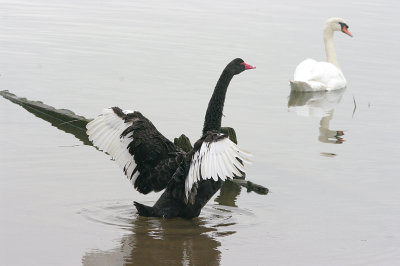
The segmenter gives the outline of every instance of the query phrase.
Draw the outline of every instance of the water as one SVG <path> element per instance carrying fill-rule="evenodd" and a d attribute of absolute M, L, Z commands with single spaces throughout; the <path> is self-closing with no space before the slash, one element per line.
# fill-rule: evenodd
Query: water
<path fill-rule="evenodd" d="M 142 195 L 133 190 L 115 163 L 106 156 L 7 100 L 1 99 L 0 208 L 0 259 L 2 265 L 66 265 L 177 264 L 192 265 L 396 265 L 400 259 L 400 220 L 399 169 L 400 147 L 397 132 L 400 128 L 397 110 L 400 26 L 397 16 L 399 5 L 396 1 L 293 1 L 167 1 L 47 1 L 2 1 L 0 8 L 0 88 L 28 98 L 71 110 L 87 117 L 94 117 L 105 107 L 117 105 L 123 108 L 141 110 L 170 140 L 184 132 L 193 141 L 199 137 L 208 100 L 223 67 L 233 58 L 240 57 L 258 68 L 235 77 L 230 85 L 224 111 L 223 125 L 235 127 L 241 147 L 253 152 L 255 163 L 247 167 L 248 179 L 268 187 L 271 192 L 266 196 L 231 188 L 211 199 L 198 218 L 191 221 L 138 218 L 132 206 L 133 199 L 151 205 L 160 194 Z M 348 81 L 347 89 L 335 94 L 291 95 L 288 83 L 297 64 L 307 57 L 324 60 L 322 29 L 325 18 L 339 16 L 346 18 L 354 38 L 336 32 L 335 41 L 339 62 Z"/>

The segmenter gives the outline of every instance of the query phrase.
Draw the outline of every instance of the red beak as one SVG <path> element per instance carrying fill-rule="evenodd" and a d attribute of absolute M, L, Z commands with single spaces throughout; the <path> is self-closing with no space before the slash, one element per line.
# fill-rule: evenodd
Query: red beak
<path fill-rule="evenodd" d="M 342 32 L 343 32 L 348 35 L 352 37 L 354 36 L 348 31 L 349 30 L 345 27 L 346 26 L 342 27 Z"/>
<path fill-rule="evenodd" d="M 257 67 L 248 64 L 244 62 L 240 64 L 245 66 L 245 70 L 251 69 L 255 69 Z"/>

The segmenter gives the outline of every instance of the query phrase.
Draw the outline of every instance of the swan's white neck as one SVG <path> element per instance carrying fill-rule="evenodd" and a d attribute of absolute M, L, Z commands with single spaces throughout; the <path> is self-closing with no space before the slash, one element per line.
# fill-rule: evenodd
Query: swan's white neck
<path fill-rule="evenodd" d="M 336 52 L 334 47 L 333 38 L 333 31 L 329 25 L 327 25 L 324 30 L 324 39 L 327 62 L 331 63 L 340 68 L 337 61 Z"/>

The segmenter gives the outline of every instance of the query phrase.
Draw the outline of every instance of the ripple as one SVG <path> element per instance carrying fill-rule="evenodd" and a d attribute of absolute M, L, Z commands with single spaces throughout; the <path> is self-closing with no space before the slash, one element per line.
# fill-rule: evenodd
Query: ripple
<path fill-rule="evenodd" d="M 78 213 L 80 214 L 88 220 L 94 222 L 106 225 L 110 225 L 124 229 L 128 229 L 132 228 L 132 223 L 137 217 L 136 212 L 132 204 L 127 203 L 127 201 L 103 201 L 101 202 L 96 202 L 93 204 L 82 209 Z"/>
<path fill-rule="evenodd" d="M 219 205 L 209 204 L 204 207 L 199 217 L 189 220 L 179 218 L 165 219 L 150 217 L 142 217 L 138 216 L 135 208 L 130 200 L 111 200 L 95 202 L 81 209 L 78 213 L 89 221 L 126 230 L 140 232 L 141 228 L 148 232 L 149 228 L 154 228 L 166 227 L 170 230 L 180 230 L 182 232 L 191 228 L 197 228 L 201 227 L 203 232 L 210 231 L 214 231 L 218 230 L 220 235 L 231 234 L 238 222 L 238 216 L 255 216 L 251 211 L 234 207 Z M 154 202 L 144 202 L 142 203 L 151 206 Z M 157 235 L 156 229 L 153 234 Z"/>

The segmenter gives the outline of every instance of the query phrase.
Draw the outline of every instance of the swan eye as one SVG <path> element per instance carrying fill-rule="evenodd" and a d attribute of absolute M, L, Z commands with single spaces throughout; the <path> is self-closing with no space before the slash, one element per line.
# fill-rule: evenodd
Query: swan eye
<path fill-rule="evenodd" d="M 348 29 L 350 27 L 345 23 L 339 22 L 339 24 L 342 30 L 344 28 Z"/>

